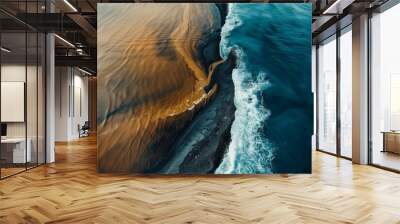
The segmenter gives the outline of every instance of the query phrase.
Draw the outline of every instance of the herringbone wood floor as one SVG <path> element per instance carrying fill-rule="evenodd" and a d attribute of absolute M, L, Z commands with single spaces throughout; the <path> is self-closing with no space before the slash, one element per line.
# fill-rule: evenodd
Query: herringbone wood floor
<path fill-rule="evenodd" d="M 353 165 L 348 161 L 318 152 L 313 153 L 313 175 L 234 176 L 222 177 L 201 176 L 177 177 L 109 175 L 96 173 L 96 147 L 94 138 L 87 138 L 80 141 L 57 145 L 57 163 L 40 167 L 7 179 L 0 181 L 0 223 L 173 223 L 382 223 L 400 223 L 400 175 L 368 166 Z"/>

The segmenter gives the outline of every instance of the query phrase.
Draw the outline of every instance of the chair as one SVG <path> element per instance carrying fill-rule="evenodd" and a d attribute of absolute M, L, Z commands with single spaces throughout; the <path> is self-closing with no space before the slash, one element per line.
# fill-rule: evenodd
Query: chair
<path fill-rule="evenodd" d="M 79 138 L 84 137 L 90 136 L 89 135 L 90 126 L 89 121 L 85 121 L 85 122 L 81 127 L 78 123 L 78 126 Z"/>

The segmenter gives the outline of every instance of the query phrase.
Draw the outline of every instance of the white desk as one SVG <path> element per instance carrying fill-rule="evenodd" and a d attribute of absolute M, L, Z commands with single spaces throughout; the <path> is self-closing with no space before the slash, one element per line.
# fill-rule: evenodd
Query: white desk
<path fill-rule="evenodd" d="M 25 138 L 2 138 L 1 141 L 2 147 L 6 147 L 8 148 L 6 150 L 10 149 L 8 147 L 12 147 L 12 152 L 13 150 L 12 157 L 12 163 L 20 163 L 31 162 L 31 147 L 32 143 L 30 138 L 27 138 L 27 143 L 26 152 L 25 149 Z M 2 149 L 3 152 L 3 148 Z"/>

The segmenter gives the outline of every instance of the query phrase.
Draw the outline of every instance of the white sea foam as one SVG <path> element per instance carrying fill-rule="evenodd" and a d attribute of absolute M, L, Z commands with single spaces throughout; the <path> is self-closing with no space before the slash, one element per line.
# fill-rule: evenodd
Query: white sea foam
<path fill-rule="evenodd" d="M 225 23 L 222 28 L 221 31 L 220 52 L 221 57 L 225 59 L 227 58 L 231 50 L 234 46 L 230 46 L 229 41 L 229 37 L 231 33 L 232 30 L 236 27 L 240 26 L 242 23 L 240 19 L 236 14 L 235 12 L 236 8 L 231 2 L 228 6 L 228 14 L 226 18 Z"/>
<path fill-rule="evenodd" d="M 236 51 L 239 63 L 238 68 L 234 69 L 232 75 L 235 91 L 234 101 L 236 109 L 235 114 L 235 119 L 233 122 L 231 130 L 231 141 L 226 154 L 216 172 L 221 174 L 238 173 L 271 173 L 271 163 L 274 153 L 274 147 L 264 135 L 264 125 L 271 112 L 265 106 L 262 97 L 262 93 L 271 85 L 266 78 L 266 73 L 260 72 L 256 74 L 252 74 L 247 68 L 247 57 L 245 53 L 239 46 L 230 44 L 230 37 L 235 28 L 243 23 L 236 14 L 235 4 L 229 4 L 229 12 L 227 16 L 226 22 L 222 29 L 221 38 L 220 50 L 222 58 L 226 58 L 232 48 Z"/>

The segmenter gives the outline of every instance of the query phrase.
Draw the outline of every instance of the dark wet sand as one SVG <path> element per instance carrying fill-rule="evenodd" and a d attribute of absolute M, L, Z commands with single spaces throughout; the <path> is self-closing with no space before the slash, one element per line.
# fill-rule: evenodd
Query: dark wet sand
<path fill-rule="evenodd" d="M 163 158 L 170 154 L 169 150 L 174 141 L 188 124 L 199 109 L 204 106 L 217 89 L 217 85 L 212 85 L 208 92 L 203 88 L 209 84 L 210 78 L 208 69 L 211 63 L 221 60 L 218 55 L 219 31 L 221 27 L 221 16 L 215 4 L 136 4 L 108 4 L 99 6 L 98 27 L 98 139 L 98 171 L 103 172 L 143 172 L 164 163 Z M 204 51 L 208 52 L 205 58 Z"/>

